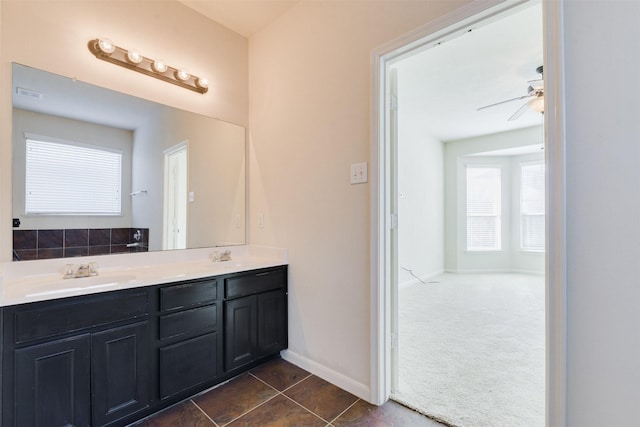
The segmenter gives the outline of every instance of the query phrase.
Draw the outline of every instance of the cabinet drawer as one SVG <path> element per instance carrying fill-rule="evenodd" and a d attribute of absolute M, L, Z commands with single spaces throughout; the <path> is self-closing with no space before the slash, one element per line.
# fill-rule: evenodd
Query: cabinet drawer
<path fill-rule="evenodd" d="M 218 308 L 217 304 L 191 309 L 161 316 L 159 322 L 159 339 L 162 340 L 183 335 L 192 335 L 216 330 L 218 314 Z"/>
<path fill-rule="evenodd" d="M 217 332 L 201 336 L 159 349 L 160 397 L 165 398 L 190 388 L 213 378 L 217 377 L 217 365 L 218 343 Z"/>
<path fill-rule="evenodd" d="M 165 287 L 160 289 L 160 310 L 166 311 L 184 308 L 199 305 L 210 303 L 217 299 L 217 282 L 214 280 L 203 282 L 195 282 Z"/>
<path fill-rule="evenodd" d="M 283 288 L 285 285 L 285 274 L 284 269 L 276 269 L 272 270 L 252 273 L 225 279 L 225 298 L 232 298 L 244 296 L 266 291 Z"/>
<path fill-rule="evenodd" d="M 63 302 L 59 300 L 38 304 L 36 308 L 25 310 L 21 309 L 15 312 L 15 344 L 77 331 L 144 316 L 148 314 L 148 295 L 146 291 L 138 291 L 136 292 L 123 292 L 76 298 Z"/>

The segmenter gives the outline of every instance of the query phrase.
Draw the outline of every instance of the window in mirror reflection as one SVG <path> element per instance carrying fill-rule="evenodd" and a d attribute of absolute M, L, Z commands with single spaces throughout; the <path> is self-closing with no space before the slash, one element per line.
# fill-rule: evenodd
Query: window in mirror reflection
<path fill-rule="evenodd" d="M 121 215 L 122 152 L 99 147 L 89 147 L 67 142 L 37 140 L 26 138 L 26 169 L 25 214 L 78 215 Z"/>

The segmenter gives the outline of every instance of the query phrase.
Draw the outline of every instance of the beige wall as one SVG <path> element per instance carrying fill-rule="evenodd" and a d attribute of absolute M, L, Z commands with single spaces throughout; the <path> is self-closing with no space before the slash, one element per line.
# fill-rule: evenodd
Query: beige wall
<path fill-rule="evenodd" d="M 0 4 L 0 95 L 0 174 L 0 224 L 10 224 L 11 212 L 11 126 L 11 61 L 24 64 L 173 106 L 246 126 L 248 122 L 248 43 L 247 39 L 207 19 L 175 1 L 56 1 L 35 1 L 3 0 Z M 208 77 L 211 85 L 209 93 L 202 95 L 96 59 L 87 49 L 87 41 L 104 35 L 123 47 L 139 49 L 146 56 L 165 59 L 171 65 L 185 67 L 195 74 Z M 11 230 L 7 225 L 0 228 L 0 261 L 10 260 Z"/>
<path fill-rule="evenodd" d="M 251 243 L 281 246 L 289 248 L 290 268 L 289 357 L 314 368 L 340 385 L 365 398 L 369 398 L 370 372 L 370 185 L 349 185 L 349 167 L 352 162 L 370 161 L 371 53 L 376 47 L 440 16 L 464 3 L 452 1 L 399 2 L 357 1 L 313 1 L 300 3 L 270 26 L 250 39 L 250 234 Z M 264 212 L 265 224 L 263 229 L 258 228 L 256 218 Z"/>

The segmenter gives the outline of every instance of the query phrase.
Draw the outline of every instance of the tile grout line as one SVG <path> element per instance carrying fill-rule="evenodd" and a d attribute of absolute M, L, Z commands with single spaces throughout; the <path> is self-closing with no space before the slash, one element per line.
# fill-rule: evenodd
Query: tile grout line
<path fill-rule="evenodd" d="M 340 413 L 334 418 L 333 418 L 329 424 L 333 425 L 333 421 L 334 423 L 338 418 L 344 414 L 361 400 L 360 398 L 356 398 L 356 400 L 344 410 Z"/>
<path fill-rule="evenodd" d="M 213 423 L 215 427 L 219 427 L 219 425 L 197 404 L 194 400 L 190 399 L 190 402 L 194 404 L 192 405 L 195 405 L 197 409 L 201 411 L 207 418 L 208 419 Z"/>
<path fill-rule="evenodd" d="M 285 392 L 303 382 L 314 375 L 310 373 L 305 377 L 281 391 L 277 390 L 277 389 L 250 372 L 248 373 L 258 380 L 272 388 L 278 392 L 278 393 L 302 408 L 313 415 L 317 417 L 328 425 L 332 424 L 319 415 L 315 413 L 284 393 Z M 348 409 L 360 399 L 357 399 L 354 403 L 347 408 Z M 344 411 L 338 415 L 339 417 Z M 262 405 L 258 405 L 257 407 Z"/>
<path fill-rule="evenodd" d="M 307 411 L 313 415 L 317 417 L 328 425 L 331 424 L 331 423 L 319 415 L 315 413 L 298 402 L 292 398 L 284 394 L 282 394 L 283 396 L 302 408 Z"/>
<path fill-rule="evenodd" d="M 274 387 L 263 381 L 254 375 L 250 372 L 246 373 L 252 377 L 263 383 L 275 391 L 276 391 L 276 394 L 275 394 L 259 404 L 246 411 L 240 415 L 226 423 L 223 425 L 228 425 L 232 423 L 256 409 L 262 406 L 268 402 L 272 400 L 282 393 Z"/>
<path fill-rule="evenodd" d="M 232 423 L 246 415 L 258 408 L 262 406 L 276 397 L 282 393 L 278 393 L 263 402 L 250 409 L 233 419 L 227 423 L 223 424 L 228 425 Z"/>
<path fill-rule="evenodd" d="M 277 389 L 273 386 L 268 383 L 255 375 L 251 372 L 249 372 L 249 374 L 258 380 L 272 388 L 280 393 L 283 393 L 293 387 L 301 383 L 313 375 L 314 374 L 310 374 L 293 384 L 287 387 L 281 391 Z"/>

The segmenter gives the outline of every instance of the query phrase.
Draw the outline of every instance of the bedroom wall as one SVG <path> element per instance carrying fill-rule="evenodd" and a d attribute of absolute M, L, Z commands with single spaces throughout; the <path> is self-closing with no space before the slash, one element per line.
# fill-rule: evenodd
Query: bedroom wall
<path fill-rule="evenodd" d="M 398 281 L 401 287 L 419 281 L 405 269 L 411 269 L 414 274 L 424 281 L 444 271 L 444 157 L 443 144 L 428 135 L 428 127 L 424 121 L 413 120 L 399 108 L 398 161 L 398 262 L 399 268 Z"/>

